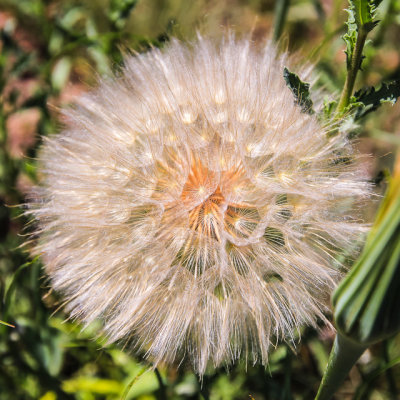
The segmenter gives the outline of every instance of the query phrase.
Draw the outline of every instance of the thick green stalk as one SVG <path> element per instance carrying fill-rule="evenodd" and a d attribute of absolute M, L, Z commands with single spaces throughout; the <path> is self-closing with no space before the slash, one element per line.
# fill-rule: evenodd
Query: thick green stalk
<path fill-rule="evenodd" d="M 347 376 L 350 370 L 362 354 L 367 347 L 368 346 L 360 345 L 351 341 L 338 333 L 335 339 L 333 347 L 331 351 L 326 371 L 325 372 L 316 397 L 315 400 L 330 400 Z"/>
<path fill-rule="evenodd" d="M 356 77 L 361 65 L 362 57 L 362 53 L 368 33 L 368 31 L 363 29 L 359 29 L 358 31 L 356 43 L 349 67 L 347 73 L 346 79 L 337 109 L 337 112 L 339 115 L 343 113 L 346 108 L 349 104 L 351 96 L 353 93 Z"/>
<path fill-rule="evenodd" d="M 275 15 L 274 36 L 274 41 L 278 41 L 282 33 L 287 14 L 289 8 L 290 0 L 276 0 L 275 7 Z"/>

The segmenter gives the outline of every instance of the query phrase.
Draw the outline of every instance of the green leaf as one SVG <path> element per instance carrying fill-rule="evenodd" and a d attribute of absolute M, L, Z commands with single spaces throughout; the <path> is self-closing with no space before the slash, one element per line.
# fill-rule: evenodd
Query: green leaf
<path fill-rule="evenodd" d="M 35 258 L 25 263 L 18 268 L 13 275 L 10 281 L 5 290 L 3 299 L 4 309 L 4 319 L 7 319 L 11 302 L 11 296 L 13 295 L 14 291 L 17 286 L 18 278 L 23 271 L 26 268 L 31 266 L 37 262 L 39 258 L 37 255 Z"/>
<path fill-rule="evenodd" d="M 319 337 L 318 339 L 314 338 L 308 342 L 308 347 L 316 363 L 316 365 L 321 375 L 323 375 L 324 372 L 329 359 L 329 355 L 322 341 L 321 341 Z"/>
<path fill-rule="evenodd" d="M 345 51 L 346 55 L 347 69 L 351 69 L 351 62 L 356 44 L 357 37 L 362 30 L 365 34 L 369 32 L 380 22 L 375 20 L 376 14 L 376 8 L 381 0 L 349 0 L 349 8 L 346 10 L 348 14 L 348 19 L 346 23 L 347 27 L 347 31 L 343 38 L 347 47 Z"/>
<path fill-rule="evenodd" d="M 63 57 L 56 62 L 52 71 L 51 76 L 51 82 L 54 89 L 59 90 L 63 89 L 66 85 L 70 76 L 71 71 L 72 67 L 72 60 L 68 57 Z"/>
<path fill-rule="evenodd" d="M 40 331 L 40 340 L 38 337 L 34 342 L 35 352 L 37 357 L 41 362 L 41 364 L 46 370 L 50 375 L 56 377 L 59 373 L 62 367 L 64 359 L 64 343 L 67 339 L 63 334 L 55 329 L 52 329 L 45 326 Z"/>
<path fill-rule="evenodd" d="M 352 60 L 355 47 L 357 38 L 357 26 L 355 20 L 354 7 L 350 6 L 351 7 L 345 11 L 348 13 L 348 19 L 346 23 L 347 27 L 347 32 L 344 34 L 343 39 L 346 45 L 346 51 L 345 49 L 347 70 L 351 70 L 351 60 Z M 352 3 L 350 0 L 350 4 Z"/>
<path fill-rule="evenodd" d="M 87 14 L 87 10 L 86 10 L 82 7 L 78 6 L 78 7 L 71 8 L 59 21 L 60 27 L 64 28 L 67 32 L 71 32 L 76 33 L 76 27 L 78 23 L 86 18 Z"/>
<path fill-rule="evenodd" d="M 400 315 L 398 311 L 400 304 L 400 210 L 399 181 L 393 180 L 374 225 L 369 235 L 367 243 L 363 252 L 356 264 L 334 292 L 332 299 L 337 330 L 356 343 L 364 345 L 369 345 L 389 337 L 400 330 Z"/>
<path fill-rule="evenodd" d="M 51 391 L 46 392 L 42 397 L 41 396 L 39 400 L 57 400 L 57 396 L 55 392 Z"/>
<path fill-rule="evenodd" d="M 379 4 L 381 0 L 349 0 L 350 4 L 350 10 L 354 13 L 354 17 L 356 25 L 357 25 L 358 29 L 362 29 L 367 32 L 370 32 L 375 26 L 379 22 L 375 20 L 376 14 L 376 8 Z"/>
<path fill-rule="evenodd" d="M 119 395 L 123 391 L 124 387 L 121 383 L 115 380 L 86 376 L 82 376 L 74 378 L 62 382 L 62 389 L 67 393 L 72 393 L 87 392 L 99 395 Z"/>
<path fill-rule="evenodd" d="M 355 115 L 355 119 L 358 119 L 375 110 L 380 107 L 384 103 L 388 103 L 395 104 L 399 96 L 400 98 L 400 79 L 395 81 L 387 83 L 382 83 L 381 87 L 378 90 L 373 87 L 366 88 L 362 89 L 355 93 L 353 105 L 358 107 L 357 111 Z"/>
<path fill-rule="evenodd" d="M 111 0 L 110 5 L 109 14 L 108 12 L 108 17 L 112 24 L 116 29 L 120 30 L 124 28 L 127 21 L 131 12 L 136 5 L 138 0 Z"/>
<path fill-rule="evenodd" d="M 302 112 L 310 114 L 314 114 L 313 108 L 313 103 L 311 99 L 309 89 L 311 84 L 301 81 L 298 75 L 289 71 L 288 68 L 284 67 L 283 77 L 284 77 L 286 84 L 292 92 L 295 98 L 295 102 L 301 106 Z"/>
<path fill-rule="evenodd" d="M 141 376 L 142 374 L 146 372 L 146 367 L 143 367 L 133 378 L 129 383 L 125 389 L 123 394 L 120 400 L 126 400 L 127 397 L 132 387 Z"/>
<path fill-rule="evenodd" d="M 337 102 L 333 100 L 324 99 L 323 106 L 323 114 L 325 119 L 330 119 L 334 112 L 336 108 L 337 104 Z"/>

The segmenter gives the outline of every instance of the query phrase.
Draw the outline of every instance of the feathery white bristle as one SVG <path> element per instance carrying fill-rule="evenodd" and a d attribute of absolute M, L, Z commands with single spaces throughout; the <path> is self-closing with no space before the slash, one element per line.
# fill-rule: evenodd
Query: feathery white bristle
<path fill-rule="evenodd" d="M 369 188 L 358 167 L 351 147 L 341 134 L 327 138 L 330 127 L 323 127 L 315 117 L 302 112 L 283 80 L 283 67 L 291 62 L 286 54 L 279 55 L 271 42 L 258 50 L 247 40 L 238 41 L 230 37 L 218 43 L 201 38 L 190 47 L 173 40 L 165 50 L 154 49 L 145 54 L 126 58 L 122 75 L 112 80 L 101 81 L 97 89 L 79 99 L 79 106 L 68 112 L 70 124 L 62 133 L 47 140 L 40 154 L 40 170 L 43 177 L 30 211 L 37 217 L 40 239 L 37 250 L 42 256 L 53 287 L 64 294 L 70 314 L 88 324 L 99 317 L 110 342 L 122 340 L 145 351 L 154 362 L 179 363 L 183 357 L 190 359 L 199 375 L 203 374 L 208 364 L 230 363 L 243 356 L 266 363 L 269 344 L 277 339 L 292 340 L 293 330 L 304 324 L 314 325 L 327 309 L 327 299 L 338 277 L 333 258 L 339 249 L 351 247 L 364 228 L 357 219 L 357 205 L 368 196 Z"/>

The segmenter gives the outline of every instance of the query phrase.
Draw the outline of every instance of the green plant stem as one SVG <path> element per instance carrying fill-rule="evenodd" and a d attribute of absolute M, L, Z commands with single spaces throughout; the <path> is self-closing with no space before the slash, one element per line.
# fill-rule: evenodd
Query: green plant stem
<path fill-rule="evenodd" d="M 337 112 L 339 115 L 343 113 L 346 108 L 349 104 L 351 95 L 352 95 L 357 74 L 360 68 L 362 59 L 362 53 L 368 33 L 365 29 L 359 29 L 358 33 L 355 47 L 352 56 L 350 64 L 348 67 L 346 79 L 337 109 Z"/>
<path fill-rule="evenodd" d="M 206 388 L 201 388 L 200 390 L 200 394 L 201 394 L 204 400 L 209 400 L 209 395 L 208 390 L 204 389 Z"/>
<path fill-rule="evenodd" d="M 327 400 L 331 399 L 333 395 L 346 378 L 350 370 L 362 354 L 367 347 L 367 346 L 357 344 L 344 337 L 338 332 L 331 351 L 327 366 L 315 400 Z"/>
<path fill-rule="evenodd" d="M 209 388 L 208 381 L 208 377 L 204 375 L 201 381 L 199 381 L 200 387 L 200 393 L 204 400 L 209 400 L 210 398 Z"/>
<path fill-rule="evenodd" d="M 278 41 L 282 33 L 287 14 L 289 8 L 290 2 L 290 0 L 276 0 L 275 7 L 275 12 L 274 10 L 275 15 L 274 36 L 273 35 L 274 41 Z"/>
<path fill-rule="evenodd" d="M 292 370 L 292 354 L 289 348 L 287 346 L 286 350 L 286 354 L 284 362 L 285 375 L 284 382 L 284 386 L 281 395 L 281 399 L 284 400 L 292 400 L 293 398 L 291 394 L 291 390 Z"/>
<path fill-rule="evenodd" d="M 155 367 L 154 371 L 159 384 L 159 399 L 162 400 L 167 400 L 166 388 L 161 375 L 158 369 L 156 368 Z"/>

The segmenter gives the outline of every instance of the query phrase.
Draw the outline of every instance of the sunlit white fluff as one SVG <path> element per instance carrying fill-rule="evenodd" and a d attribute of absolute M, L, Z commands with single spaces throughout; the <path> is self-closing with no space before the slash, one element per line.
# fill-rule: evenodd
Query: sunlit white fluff
<path fill-rule="evenodd" d="M 328 135 L 329 127 L 323 127 L 316 117 L 303 112 L 282 79 L 283 67 L 290 62 L 286 54 L 279 55 L 271 42 L 258 49 L 248 40 L 226 39 L 218 43 L 200 38 L 191 46 L 174 41 L 163 50 L 154 49 L 145 54 L 126 58 L 121 75 L 111 80 L 101 80 L 97 89 L 79 99 L 77 107 L 68 111 L 68 126 L 58 135 L 46 140 L 40 155 L 41 184 L 36 190 L 30 211 L 38 218 L 39 251 L 53 287 L 64 295 L 70 315 L 88 324 L 99 318 L 110 342 L 123 341 L 136 350 L 144 351 L 154 363 L 190 361 L 201 375 L 208 365 L 230 364 L 241 356 L 266 363 L 269 346 L 280 339 L 291 341 L 296 328 L 304 324 L 314 325 L 327 309 L 327 300 L 338 275 L 334 257 L 341 249 L 351 247 L 363 228 L 355 210 L 369 190 L 355 162 L 351 145 L 342 134 Z"/>

